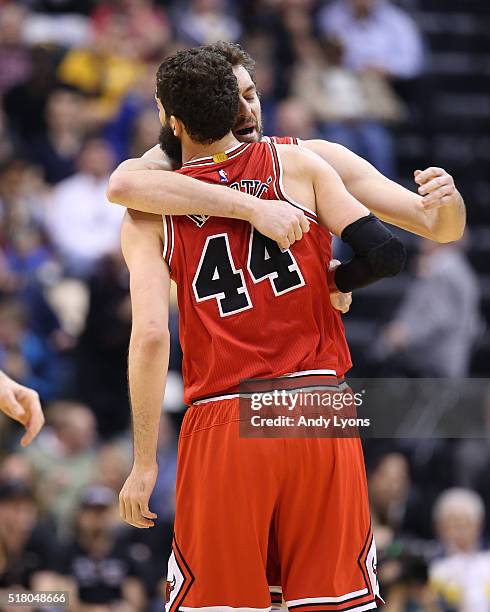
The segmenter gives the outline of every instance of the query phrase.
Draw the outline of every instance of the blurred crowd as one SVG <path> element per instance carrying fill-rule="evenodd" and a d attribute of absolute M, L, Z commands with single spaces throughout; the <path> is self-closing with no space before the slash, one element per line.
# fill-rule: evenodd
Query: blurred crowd
<path fill-rule="evenodd" d="M 140 156 L 157 142 L 159 126 L 154 100 L 154 74 L 161 59 L 178 48 L 221 40 L 240 41 L 256 60 L 266 133 L 337 141 L 369 160 L 388 177 L 397 178 L 392 126 L 420 112 L 420 78 L 426 68 L 426 48 L 413 18 L 398 6 L 385 0 L 15 0 L 0 0 L 0 369 L 18 381 L 37 390 L 46 409 L 47 427 L 29 450 L 17 451 L 18 428 L 0 419 L 0 588 L 71 589 L 74 610 L 162 611 L 163 579 L 171 539 L 177 436 L 183 410 L 176 304 L 171 315 L 172 343 L 169 378 L 159 442 L 159 478 L 150 506 L 159 516 L 154 530 L 125 529 L 118 520 L 117 495 L 130 467 L 129 405 L 127 396 L 126 363 L 131 317 L 127 272 L 118 247 L 122 208 L 108 203 L 104 194 L 110 173 L 123 159 Z M 490 446 L 484 443 L 476 450 L 448 441 L 434 445 L 385 447 L 371 442 L 368 454 L 373 513 L 381 557 L 379 575 L 394 611 L 434 610 L 484 612 L 490 610 L 490 555 L 488 551 L 490 492 L 485 476 L 490 464 Z M 433 285 L 427 285 L 427 268 L 441 285 L 441 303 L 452 305 L 454 266 L 468 266 L 458 247 L 443 246 L 421 253 L 415 286 L 419 300 L 409 294 L 395 321 L 383 332 L 377 355 L 409 354 L 407 340 L 417 328 L 417 340 L 434 349 L 434 337 L 445 337 L 442 353 L 458 352 L 458 365 L 432 375 L 467 376 L 472 343 L 478 331 L 478 288 L 468 268 L 464 303 L 426 320 L 422 331 L 420 313 L 427 313 Z M 477 464 L 472 478 L 455 466 L 455 457 L 463 456 Z M 455 315 L 463 341 L 450 342 Z M 402 360 L 402 371 L 411 374 L 409 358 Z M 435 257 L 448 263 L 429 268 Z"/>

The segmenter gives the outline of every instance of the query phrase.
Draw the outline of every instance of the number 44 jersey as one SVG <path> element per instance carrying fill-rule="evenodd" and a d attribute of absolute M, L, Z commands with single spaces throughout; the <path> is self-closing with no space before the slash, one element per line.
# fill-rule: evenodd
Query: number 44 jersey
<path fill-rule="evenodd" d="M 169 266 L 178 291 L 180 339 L 183 351 L 183 372 L 186 403 L 235 394 L 242 379 L 267 378 L 299 373 L 336 374 L 338 329 L 335 324 L 327 283 L 327 271 L 331 250 L 331 234 L 319 224 L 315 213 L 286 197 L 283 189 L 281 160 L 276 146 L 272 141 L 239 145 L 213 157 L 196 159 L 185 164 L 179 172 L 206 182 L 220 184 L 251 194 L 265 200 L 287 200 L 302 209 L 310 220 L 310 231 L 285 252 L 245 221 L 196 215 L 164 217 L 164 257 Z M 264 202 L 264 206 L 277 206 L 276 202 Z"/>

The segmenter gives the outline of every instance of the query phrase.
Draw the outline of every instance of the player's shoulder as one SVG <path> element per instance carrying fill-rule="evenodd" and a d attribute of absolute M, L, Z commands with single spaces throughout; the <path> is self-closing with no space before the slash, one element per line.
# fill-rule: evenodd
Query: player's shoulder
<path fill-rule="evenodd" d="M 289 144 L 278 144 L 275 145 L 282 162 L 286 164 L 298 174 L 314 169 L 322 160 L 315 153 L 308 149 L 301 146 L 296 146 Z"/>
<path fill-rule="evenodd" d="M 272 137 L 264 137 L 263 141 L 277 145 L 297 145 L 301 148 L 320 156 L 325 161 L 333 165 L 340 160 L 347 159 L 354 154 L 343 145 L 318 138 L 305 140 L 289 136 L 280 137 L 274 136 Z"/>
<path fill-rule="evenodd" d="M 301 147 L 315 153 L 327 161 L 331 158 L 333 160 L 339 157 L 344 157 L 347 155 L 352 155 L 352 152 L 343 145 L 325 140 L 321 139 L 311 139 L 302 141 L 301 142 Z"/>
<path fill-rule="evenodd" d="M 122 235 L 133 240 L 142 239 L 146 236 L 152 235 L 161 237 L 163 234 L 163 220 L 161 215 L 157 215 L 134 210 L 128 209 L 123 217 L 122 226 Z"/>

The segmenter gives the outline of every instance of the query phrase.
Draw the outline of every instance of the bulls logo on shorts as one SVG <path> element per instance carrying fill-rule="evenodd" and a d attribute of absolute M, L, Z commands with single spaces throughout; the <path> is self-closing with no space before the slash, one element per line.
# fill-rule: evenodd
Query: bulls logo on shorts
<path fill-rule="evenodd" d="M 182 555 L 174 537 L 172 551 L 168 563 L 167 579 L 165 592 L 166 600 L 166 612 L 177 612 L 193 582 L 194 578 L 189 568 Z"/>

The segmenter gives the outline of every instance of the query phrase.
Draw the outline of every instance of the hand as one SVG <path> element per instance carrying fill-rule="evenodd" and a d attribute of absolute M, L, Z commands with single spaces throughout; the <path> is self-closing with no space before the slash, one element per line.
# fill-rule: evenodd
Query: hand
<path fill-rule="evenodd" d="M 339 311 L 343 314 L 345 314 L 349 311 L 352 300 L 352 292 L 344 293 L 340 292 L 336 287 L 334 281 L 334 270 L 342 263 L 338 260 L 334 259 L 329 262 L 329 277 L 328 282 L 330 294 L 330 298 L 333 308 Z"/>
<path fill-rule="evenodd" d="M 31 443 L 34 438 L 38 435 L 44 424 L 44 417 L 37 392 L 15 382 L 3 373 L 0 373 L 0 408 L 6 415 L 22 424 L 26 428 L 26 432 L 21 440 L 21 445 L 25 447 Z"/>
<path fill-rule="evenodd" d="M 419 170 L 415 170 L 414 175 L 414 180 L 419 186 L 418 190 L 419 194 L 423 196 L 422 203 L 425 209 L 429 210 L 445 206 L 459 204 L 461 197 L 456 188 L 453 178 L 444 169 L 436 167 L 430 167 L 423 171 Z"/>
<path fill-rule="evenodd" d="M 262 201 L 254 208 L 249 222 L 262 234 L 277 242 L 278 246 L 282 249 L 288 249 L 297 240 L 301 240 L 303 234 L 309 231 L 309 221 L 305 214 L 297 208 L 286 202 L 266 200 L 268 201 Z"/>
<path fill-rule="evenodd" d="M 330 298 L 333 308 L 339 311 L 343 314 L 346 314 L 349 310 L 352 303 L 352 292 L 347 293 L 337 292 L 330 293 Z"/>
<path fill-rule="evenodd" d="M 133 526 L 140 528 L 146 528 L 153 527 L 157 515 L 149 510 L 149 500 L 155 485 L 158 472 L 158 466 L 156 463 L 149 467 L 139 468 L 135 464 L 121 491 L 119 497 L 120 516 L 124 521 Z"/>

